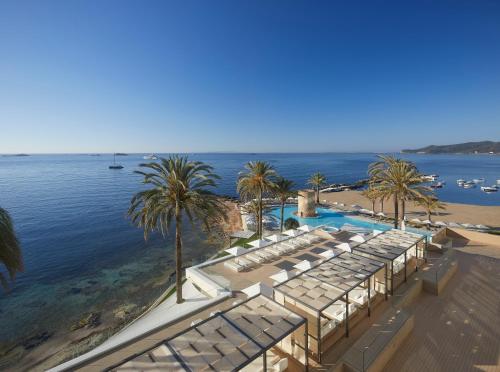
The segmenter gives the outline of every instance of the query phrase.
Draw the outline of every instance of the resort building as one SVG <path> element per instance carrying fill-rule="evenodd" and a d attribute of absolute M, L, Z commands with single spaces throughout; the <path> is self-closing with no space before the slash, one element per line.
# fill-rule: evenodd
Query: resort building
<path fill-rule="evenodd" d="M 467 244 L 451 230 L 444 228 L 432 236 L 424 232 L 389 229 L 385 231 L 348 228 L 339 230 L 330 226 L 304 226 L 250 242 L 248 247 L 237 246 L 227 249 L 226 255 L 186 269 L 185 300 L 183 304 L 160 305 L 91 352 L 56 367 L 54 371 L 79 370 L 143 371 L 147 370 L 170 371 L 297 371 L 313 369 L 344 371 L 381 371 L 392 365 L 392 370 L 396 370 L 393 360 L 402 356 L 400 350 L 408 350 L 409 335 L 415 333 L 418 303 L 426 297 L 440 295 L 457 270 L 458 265 L 452 249 L 445 249 L 456 244 Z M 423 330 L 426 324 L 418 324 Z"/>

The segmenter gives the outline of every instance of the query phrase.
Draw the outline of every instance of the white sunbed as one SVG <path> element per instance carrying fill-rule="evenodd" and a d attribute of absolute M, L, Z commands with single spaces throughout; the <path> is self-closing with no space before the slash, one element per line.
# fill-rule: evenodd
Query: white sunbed
<path fill-rule="evenodd" d="M 279 249 L 277 245 L 273 245 L 268 247 L 267 248 L 266 246 L 265 251 L 272 253 L 274 256 L 278 256 L 282 255 L 282 251 Z"/>
<path fill-rule="evenodd" d="M 257 254 L 253 253 L 247 253 L 249 254 L 245 254 L 245 257 L 250 260 L 258 264 L 264 262 L 266 259 L 263 257 Z"/>
<path fill-rule="evenodd" d="M 240 265 L 236 262 L 233 260 L 229 260 L 224 262 L 224 266 L 234 271 L 239 272 L 244 270 L 245 268 L 244 266 Z"/>
<path fill-rule="evenodd" d="M 266 261 L 272 260 L 275 256 L 275 255 L 269 252 L 264 249 L 260 249 L 255 251 L 252 253 L 261 257 Z"/>
<path fill-rule="evenodd" d="M 346 317 L 346 304 L 344 301 L 338 300 L 328 307 L 327 309 L 323 310 L 323 313 L 329 317 L 336 320 L 340 322 L 344 321 Z M 349 305 L 349 314 L 350 316 L 355 312 L 357 308 L 355 304 L 351 303 Z"/>
<path fill-rule="evenodd" d="M 362 306 L 363 305 L 368 302 L 368 289 L 364 288 L 355 288 L 349 292 L 349 301 L 352 301 L 357 304 Z"/>
<path fill-rule="evenodd" d="M 235 262 L 240 265 L 246 268 L 250 268 L 256 265 L 256 263 L 244 257 L 239 256 L 241 257 L 235 257 Z"/>

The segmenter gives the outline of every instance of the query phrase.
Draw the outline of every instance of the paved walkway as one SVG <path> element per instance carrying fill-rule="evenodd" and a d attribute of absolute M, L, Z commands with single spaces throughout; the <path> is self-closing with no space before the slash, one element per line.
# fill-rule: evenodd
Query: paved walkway
<path fill-rule="evenodd" d="M 439 297 L 424 293 L 414 302 L 415 320 L 415 329 L 386 367 L 384 371 L 500 371 L 500 259 L 496 258 L 500 251 L 500 247 L 481 247 L 477 244 L 470 242 L 467 246 L 457 250 L 456 254 L 459 264 L 458 271 Z"/>

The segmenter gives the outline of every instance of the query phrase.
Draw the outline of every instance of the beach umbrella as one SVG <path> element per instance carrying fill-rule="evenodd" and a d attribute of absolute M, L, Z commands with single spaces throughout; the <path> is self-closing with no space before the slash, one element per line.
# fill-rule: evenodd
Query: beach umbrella
<path fill-rule="evenodd" d="M 274 281 L 278 283 L 281 283 L 295 276 L 292 271 L 282 270 L 281 271 L 275 274 L 270 276 L 270 278 Z"/>
<path fill-rule="evenodd" d="M 319 255 L 327 259 L 335 256 L 335 255 L 334 251 L 333 251 L 329 249 L 325 251 L 320 253 Z"/>
<path fill-rule="evenodd" d="M 299 270 L 300 271 L 305 271 L 310 269 L 314 266 L 311 261 L 307 260 L 303 260 L 295 265 L 293 267 Z"/>
<path fill-rule="evenodd" d="M 242 289 L 242 292 L 246 294 L 248 297 L 252 297 L 261 294 L 269 298 L 273 298 L 273 289 L 269 286 L 261 282 L 257 282 L 257 283 L 248 287 L 244 289 Z"/>
<path fill-rule="evenodd" d="M 274 242 L 278 242 L 281 241 L 285 239 L 285 237 L 279 234 L 276 234 L 269 236 L 264 239 Z"/>
<path fill-rule="evenodd" d="M 345 205 L 344 203 L 339 203 L 338 205 L 342 207 L 346 206 Z"/>
<path fill-rule="evenodd" d="M 291 229 L 284 232 L 283 233 L 283 234 L 291 237 L 295 237 L 303 234 L 305 232 L 294 229 Z"/>
<path fill-rule="evenodd" d="M 238 256 L 246 252 L 248 252 L 247 249 L 244 248 L 240 246 L 237 246 L 224 250 L 228 253 L 234 256 Z"/>
<path fill-rule="evenodd" d="M 339 202 L 335 201 L 331 204 L 336 205 L 338 205 L 338 203 Z"/>
<path fill-rule="evenodd" d="M 404 217 L 403 220 L 401 222 L 401 230 L 404 231 L 406 230 L 406 220 Z"/>
<path fill-rule="evenodd" d="M 489 227 L 481 224 L 479 224 L 475 226 L 477 229 L 485 230 L 489 229 Z"/>
<path fill-rule="evenodd" d="M 421 224 L 423 223 L 420 219 L 416 218 L 414 218 L 409 221 L 416 224 Z"/>
<path fill-rule="evenodd" d="M 298 230 L 300 230 L 306 232 L 310 232 L 314 230 L 315 230 L 315 228 L 311 226 L 306 224 L 307 225 L 303 225 L 298 228 Z"/>
<path fill-rule="evenodd" d="M 266 240 L 260 239 L 262 240 L 257 240 L 247 243 L 254 247 L 259 248 L 261 248 L 267 246 L 271 244 L 272 243 Z"/>
<path fill-rule="evenodd" d="M 376 214 L 377 216 L 382 217 L 386 217 L 386 215 L 382 212 L 380 212 Z"/>
<path fill-rule="evenodd" d="M 348 243 L 342 243 L 337 245 L 336 246 L 336 247 L 343 250 L 348 252 L 352 252 L 352 248 L 350 244 Z"/>
<path fill-rule="evenodd" d="M 465 223 L 461 225 L 464 227 L 467 228 L 474 228 L 475 226 L 469 223 Z"/>
<path fill-rule="evenodd" d="M 350 206 L 353 208 L 356 209 L 361 209 L 362 207 L 360 205 L 354 204 Z"/>
<path fill-rule="evenodd" d="M 349 240 L 356 242 L 362 243 L 366 241 L 364 237 L 361 235 L 357 234 L 357 235 L 352 236 Z"/>
<path fill-rule="evenodd" d="M 454 222 L 449 222 L 448 225 L 450 227 L 454 227 L 458 228 L 463 227 L 459 224 Z"/>
<path fill-rule="evenodd" d="M 441 221 L 437 221 L 435 224 L 435 225 L 440 226 L 447 226 L 447 224 L 445 222 Z"/>

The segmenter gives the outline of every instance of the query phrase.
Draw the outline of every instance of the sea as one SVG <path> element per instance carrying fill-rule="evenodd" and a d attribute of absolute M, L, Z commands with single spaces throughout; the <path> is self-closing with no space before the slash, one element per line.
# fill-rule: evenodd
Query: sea
<path fill-rule="evenodd" d="M 173 234 L 164 237 L 155 233 L 145 242 L 142 230 L 132 224 L 126 214 L 133 193 L 144 189 L 140 176 L 134 173 L 144 161 L 142 153 L 116 157 L 116 161 L 125 168 L 118 170 L 107 169 L 113 161 L 112 154 L 70 154 L 61 155 L 0 156 L 0 205 L 11 213 L 22 248 L 25 271 L 18 275 L 9 292 L 0 290 L 0 345 L 10 345 L 28 340 L 35 335 L 52 336 L 71 331 L 71 325 L 90 312 L 109 312 L 124 305 L 137 309 L 146 307 L 168 287 L 173 270 Z M 221 178 L 216 193 L 236 197 L 236 181 L 246 162 L 260 160 L 268 161 L 281 175 L 294 181 L 298 187 L 305 187 L 309 176 L 315 172 L 324 172 L 329 183 L 350 183 L 366 178 L 368 165 L 376 160 L 377 154 L 304 153 L 236 154 L 197 153 L 188 155 L 190 159 L 203 161 L 213 166 Z M 439 180 L 446 182 L 445 186 L 437 191 L 439 198 L 446 202 L 486 205 L 500 205 L 500 192 L 489 194 L 482 192 L 480 188 L 464 189 L 457 186 L 456 179 L 485 178 L 485 185 L 491 185 L 500 179 L 500 156 L 474 155 L 424 155 L 397 154 L 414 162 L 422 173 L 439 175 Z M 184 254 L 186 265 L 202 261 L 211 255 L 216 247 L 204 234 L 192 229 L 187 224 L 184 238 Z"/>

